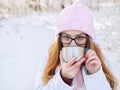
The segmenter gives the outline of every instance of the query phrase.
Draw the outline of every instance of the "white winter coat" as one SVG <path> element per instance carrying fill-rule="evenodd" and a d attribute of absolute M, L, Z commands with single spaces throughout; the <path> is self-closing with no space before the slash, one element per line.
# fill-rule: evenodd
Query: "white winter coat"
<path fill-rule="evenodd" d="M 72 85 L 72 86 L 67 85 L 62 79 L 60 75 L 60 70 L 58 70 L 58 73 L 57 71 L 53 78 L 48 81 L 47 85 L 44 85 L 43 81 L 42 80 L 43 73 L 48 59 L 48 56 L 43 57 L 40 61 L 40 68 L 37 75 L 35 86 L 34 90 L 75 90 L 73 89 L 74 87 L 74 81 Z M 84 82 L 85 87 L 77 89 L 78 90 L 112 90 L 108 82 L 102 69 L 102 66 L 101 69 L 97 72 L 96 73 L 91 75 L 87 75 L 85 68 L 82 69 L 83 76 Z"/>

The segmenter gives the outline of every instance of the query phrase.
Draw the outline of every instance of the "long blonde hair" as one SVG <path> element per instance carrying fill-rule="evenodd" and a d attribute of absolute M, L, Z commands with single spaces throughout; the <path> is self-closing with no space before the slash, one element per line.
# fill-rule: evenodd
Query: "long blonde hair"
<path fill-rule="evenodd" d="M 49 50 L 49 56 L 47 64 L 45 68 L 42 80 L 43 80 L 44 84 L 48 84 L 47 83 L 52 77 L 53 79 L 54 74 L 55 76 L 55 71 L 56 67 L 60 64 L 59 53 L 60 55 L 60 50 L 62 49 L 62 45 L 60 41 L 60 37 L 58 37 L 54 43 L 52 45 Z M 100 48 L 99 45 L 98 45 L 92 41 L 92 40 L 89 36 L 88 40 L 89 38 L 89 48 L 95 50 L 97 55 L 98 55 L 99 59 L 100 57 L 102 67 L 106 77 L 112 89 L 112 90 L 116 90 L 115 89 L 117 85 L 117 80 L 116 79 L 111 72 L 107 67 L 104 61 L 104 57 L 103 56 Z"/>

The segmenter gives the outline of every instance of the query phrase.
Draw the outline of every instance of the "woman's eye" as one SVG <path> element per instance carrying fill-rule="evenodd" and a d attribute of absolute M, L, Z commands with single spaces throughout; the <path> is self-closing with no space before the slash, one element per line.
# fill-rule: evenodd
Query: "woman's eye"
<path fill-rule="evenodd" d="M 70 39 L 70 37 L 68 36 L 63 36 L 64 39 Z"/>
<path fill-rule="evenodd" d="M 82 36 L 78 36 L 80 37 L 77 37 L 77 40 L 82 40 L 86 38 Z"/>

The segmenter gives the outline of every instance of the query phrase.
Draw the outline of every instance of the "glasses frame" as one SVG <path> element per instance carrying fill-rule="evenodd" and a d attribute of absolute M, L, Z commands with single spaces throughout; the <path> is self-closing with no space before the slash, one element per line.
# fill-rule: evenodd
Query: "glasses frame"
<path fill-rule="evenodd" d="M 87 36 L 82 38 L 86 38 L 86 43 L 84 44 L 78 44 L 76 41 L 76 39 L 79 37 L 71 38 L 73 37 L 68 37 L 71 39 L 70 43 L 63 43 L 62 40 L 62 33 L 60 33 L 60 40 L 62 44 L 69 44 L 74 40 L 75 43 L 77 43 L 75 44 L 79 46 L 84 45 L 87 43 L 88 39 L 89 38 L 87 34 L 85 35 Z"/>

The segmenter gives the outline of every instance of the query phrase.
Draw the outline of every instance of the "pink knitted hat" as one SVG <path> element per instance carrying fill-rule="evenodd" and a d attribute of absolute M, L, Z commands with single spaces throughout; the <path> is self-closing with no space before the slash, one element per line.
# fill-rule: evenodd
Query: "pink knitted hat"
<path fill-rule="evenodd" d="M 95 38 L 95 32 L 93 24 L 93 20 L 92 13 L 88 7 L 80 0 L 76 0 L 73 4 L 69 6 L 62 10 L 60 14 L 58 16 L 56 31 L 56 35 L 57 35 L 62 32 L 68 30 L 79 30 L 83 32 L 88 34 L 88 35 L 92 37 L 93 41 Z"/>

